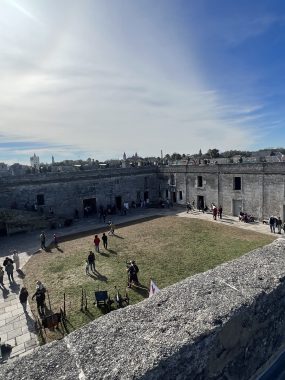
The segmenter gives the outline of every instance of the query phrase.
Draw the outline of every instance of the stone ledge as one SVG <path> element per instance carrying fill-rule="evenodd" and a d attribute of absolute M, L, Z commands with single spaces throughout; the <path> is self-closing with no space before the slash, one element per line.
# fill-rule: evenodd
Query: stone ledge
<path fill-rule="evenodd" d="M 60 341 L 37 348 L 33 353 L 1 367 L 0 380 L 43 380 L 52 378 L 63 379 L 160 379 L 249 379 L 281 346 L 285 338 L 285 324 L 283 314 L 285 303 L 285 239 L 279 239 L 269 245 L 251 252 L 236 260 L 221 265 L 212 270 L 196 275 L 165 289 L 155 296 L 140 303 L 121 310 L 115 311 L 92 322 Z"/>

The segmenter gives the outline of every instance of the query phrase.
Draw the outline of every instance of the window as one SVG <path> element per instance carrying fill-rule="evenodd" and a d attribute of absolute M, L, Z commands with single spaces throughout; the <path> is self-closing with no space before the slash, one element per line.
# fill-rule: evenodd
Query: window
<path fill-rule="evenodd" d="M 234 190 L 241 190 L 241 177 L 234 177 L 234 179 L 233 186 Z"/>
<path fill-rule="evenodd" d="M 197 187 L 202 187 L 203 185 L 203 180 L 202 176 L 197 176 Z"/>
<path fill-rule="evenodd" d="M 44 197 L 44 195 L 42 194 L 38 194 L 37 197 L 37 205 L 40 206 L 45 204 Z"/>
<path fill-rule="evenodd" d="M 182 200 L 183 199 L 183 195 L 182 191 L 179 191 L 179 199 Z"/>
<path fill-rule="evenodd" d="M 147 189 L 148 187 L 148 177 L 144 177 L 144 188 Z"/>
<path fill-rule="evenodd" d="M 169 193 L 167 189 L 166 191 L 166 198 L 170 197 L 169 196 Z"/>
<path fill-rule="evenodd" d="M 176 183 L 174 174 L 171 174 L 170 179 L 170 185 L 175 186 Z"/>

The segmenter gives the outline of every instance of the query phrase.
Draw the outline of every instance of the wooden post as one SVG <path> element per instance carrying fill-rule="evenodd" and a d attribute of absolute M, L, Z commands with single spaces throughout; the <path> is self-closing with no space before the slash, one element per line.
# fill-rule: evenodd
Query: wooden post
<path fill-rule="evenodd" d="M 64 318 L 66 318 L 66 296 L 64 291 L 64 301 L 63 310 Z"/>

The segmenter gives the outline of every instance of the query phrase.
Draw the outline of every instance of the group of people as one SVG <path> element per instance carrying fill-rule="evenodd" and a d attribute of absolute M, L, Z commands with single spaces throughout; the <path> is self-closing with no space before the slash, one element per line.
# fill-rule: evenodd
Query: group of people
<path fill-rule="evenodd" d="M 221 219 L 222 219 L 222 217 L 223 209 L 221 205 L 217 208 L 218 207 L 214 204 L 212 204 L 212 211 L 213 219 L 216 220 L 217 220 L 217 217 Z"/>
<path fill-rule="evenodd" d="M 40 239 L 41 249 L 45 250 L 47 249 L 46 244 L 46 236 L 44 231 L 42 231 L 40 235 Z M 59 243 L 58 236 L 55 234 L 53 234 L 53 243 L 54 247 L 58 247 L 58 241 Z"/>
<path fill-rule="evenodd" d="M 276 217 L 272 215 L 271 215 L 268 222 L 270 229 L 271 233 L 276 233 L 276 228 L 278 234 L 281 234 L 282 228 L 284 231 L 285 234 L 285 220 L 284 223 L 283 223 L 280 217 Z"/>

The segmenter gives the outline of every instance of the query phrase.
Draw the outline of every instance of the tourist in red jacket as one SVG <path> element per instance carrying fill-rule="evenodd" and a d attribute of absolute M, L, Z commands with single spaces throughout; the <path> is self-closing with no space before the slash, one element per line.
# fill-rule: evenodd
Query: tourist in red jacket
<path fill-rule="evenodd" d="M 95 247 L 96 252 L 100 253 L 99 252 L 100 238 L 99 239 L 98 235 L 95 235 L 94 241 Z"/>

